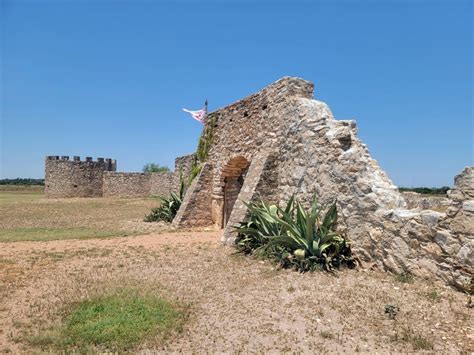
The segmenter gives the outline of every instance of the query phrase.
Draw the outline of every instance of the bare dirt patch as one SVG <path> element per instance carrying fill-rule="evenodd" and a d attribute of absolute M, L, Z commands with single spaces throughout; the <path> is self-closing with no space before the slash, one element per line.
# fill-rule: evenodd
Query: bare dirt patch
<path fill-rule="evenodd" d="M 0 351 L 21 352 L 39 350 L 28 342 L 27 338 L 49 324 L 57 324 L 61 316 L 59 310 L 72 301 L 83 299 L 107 284 L 141 283 L 158 287 L 161 295 L 190 305 L 191 315 L 181 334 L 159 344 L 150 342 L 141 346 L 141 350 L 195 352 L 374 352 L 378 353 L 424 351 L 436 353 L 468 353 L 474 350 L 472 309 L 467 308 L 465 295 L 443 286 L 415 279 L 413 283 L 401 283 L 389 274 L 365 270 L 344 270 L 332 275 L 321 272 L 302 274 L 287 270 L 278 270 L 270 263 L 235 255 L 234 250 L 220 245 L 220 232 L 178 232 L 155 235 L 106 239 L 3 243 L 0 252 L 0 260 L 7 260 L 6 265 L 14 265 L 17 271 L 2 272 L 2 295 L 0 315 Z M 386 304 L 395 304 L 399 309 L 395 319 L 391 319 L 383 312 Z"/>

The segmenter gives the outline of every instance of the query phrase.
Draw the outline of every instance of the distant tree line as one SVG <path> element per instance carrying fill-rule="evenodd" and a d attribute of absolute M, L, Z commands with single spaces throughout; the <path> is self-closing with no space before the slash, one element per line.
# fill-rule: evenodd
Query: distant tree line
<path fill-rule="evenodd" d="M 44 186 L 44 179 L 23 178 L 16 178 L 14 179 L 0 179 L 0 185 L 40 185 Z"/>
<path fill-rule="evenodd" d="M 450 188 L 451 187 L 445 186 L 437 188 L 435 187 L 427 188 L 429 187 L 410 187 L 412 188 L 404 187 L 399 187 L 399 191 L 401 192 L 405 192 L 409 191 L 410 192 L 414 192 L 422 194 L 442 195 L 444 194 L 445 195 Z"/>
<path fill-rule="evenodd" d="M 152 163 L 148 163 L 150 164 L 146 164 L 143 168 L 142 171 L 146 173 L 149 172 L 168 172 L 171 170 L 166 166 L 161 166 L 158 164 Z"/>

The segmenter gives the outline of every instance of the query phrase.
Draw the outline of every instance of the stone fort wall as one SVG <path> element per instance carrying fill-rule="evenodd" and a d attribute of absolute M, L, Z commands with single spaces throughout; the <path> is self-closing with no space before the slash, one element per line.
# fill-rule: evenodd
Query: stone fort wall
<path fill-rule="evenodd" d="M 138 197 L 142 197 L 154 195 L 159 196 L 166 196 L 171 192 L 173 180 L 173 173 L 166 172 L 160 173 L 139 173 L 108 172 L 104 173 L 103 190 L 103 197 L 119 197 L 123 198 Z"/>
<path fill-rule="evenodd" d="M 179 157 L 175 161 L 175 172 L 144 173 L 132 172 L 116 172 L 117 165 L 116 160 L 99 158 L 95 161 L 89 156 L 83 162 L 77 155 L 70 161 L 68 156 L 47 156 L 45 162 L 45 191 L 46 197 L 51 198 L 94 197 L 111 197 L 128 198 L 152 196 L 168 196 L 170 192 L 178 189 L 181 177 L 189 176 L 195 158 L 193 154 Z"/>
<path fill-rule="evenodd" d="M 91 157 L 87 157 L 82 161 L 79 156 L 74 156 L 73 160 L 69 160 L 69 156 L 47 156 L 45 160 L 45 193 L 47 197 L 52 198 L 89 197 L 102 197 L 103 181 L 104 172 L 112 172 L 116 170 L 116 161 L 111 159 L 97 158 L 96 162 Z"/>
<path fill-rule="evenodd" d="M 455 187 L 466 200 L 459 201 L 445 213 L 430 210 L 410 209 L 395 185 L 371 156 L 367 147 L 357 136 L 357 122 L 350 120 L 337 120 L 326 103 L 313 98 L 313 84 L 302 79 L 285 77 L 270 85 L 259 92 L 209 114 L 205 129 L 212 138 L 208 158 L 200 174 L 190 187 L 173 223 L 179 227 L 215 225 L 224 229 L 222 242 L 233 245 L 236 235 L 232 226 L 244 219 L 247 213 L 246 201 L 253 201 L 261 198 L 269 202 L 285 202 L 294 194 L 307 205 L 314 194 L 323 205 L 337 198 L 339 227 L 347 233 L 355 253 L 361 261 L 372 266 L 398 273 L 407 272 L 420 277 L 437 278 L 457 287 L 464 285 L 473 273 L 472 261 L 474 246 L 472 236 L 474 206 L 470 189 L 467 194 L 465 186 L 472 184 L 472 168 L 467 169 L 462 176 L 456 178 L 456 185 L 463 181 L 464 189 Z"/>

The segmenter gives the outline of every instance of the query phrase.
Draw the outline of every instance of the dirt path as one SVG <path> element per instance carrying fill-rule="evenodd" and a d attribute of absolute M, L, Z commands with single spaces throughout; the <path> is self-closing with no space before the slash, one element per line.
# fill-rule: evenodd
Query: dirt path
<path fill-rule="evenodd" d="M 58 321 L 59 310 L 71 301 L 82 299 L 104 285 L 131 282 L 159 285 L 163 295 L 190 304 L 191 315 L 183 333 L 167 342 L 163 347 L 150 349 L 145 343 L 142 350 L 175 352 L 246 353 L 290 352 L 391 353 L 422 351 L 437 353 L 468 353 L 474 351 L 474 329 L 472 309 L 466 308 L 466 296 L 447 287 L 417 280 L 412 284 L 399 283 L 390 275 L 381 272 L 362 270 L 345 270 L 333 275 L 321 272 L 302 274 L 286 270 L 277 270 L 269 263 L 234 255 L 234 250 L 219 244 L 220 231 L 188 231 L 143 236 L 105 239 L 4 243 L 0 244 L 0 352 L 25 352 L 35 350 L 26 342 L 27 334 L 34 334 L 40 326 Z M 395 321 L 388 318 L 384 311 L 385 304 L 396 304 L 400 309 Z"/>
<path fill-rule="evenodd" d="M 80 248 L 93 248 L 98 247 L 107 248 L 111 248 L 133 246 L 138 246 L 154 248 L 166 245 L 189 245 L 207 243 L 211 243 L 216 245 L 220 244 L 221 231 L 177 231 L 164 233 L 139 236 L 123 237 L 117 237 L 104 239 L 68 240 L 56 240 L 44 242 L 43 241 L 35 242 L 25 242 L 3 243 L 0 252 L 0 257 L 8 257 L 20 253 L 27 253 L 33 251 L 52 251 L 63 252 Z"/>

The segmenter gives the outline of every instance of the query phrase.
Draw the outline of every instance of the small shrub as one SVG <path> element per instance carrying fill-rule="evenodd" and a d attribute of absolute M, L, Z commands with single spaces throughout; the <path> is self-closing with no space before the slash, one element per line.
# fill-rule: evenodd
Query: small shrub
<path fill-rule="evenodd" d="M 200 162 L 206 162 L 208 157 L 209 152 L 214 140 L 214 130 L 216 126 L 217 121 L 217 117 L 212 113 L 208 115 L 206 124 L 199 140 L 197 149 L 196 153 L 197 157 Z"/>
<path fill-rule="evenodd" d="M 400 274 L 395 274 L 394 277 L 396 281 L 402 283 L 406 283 L 410 284 L 414 283 L 414 279 L 412 275 L 408 273 L 398 273 Z"/>
<path fill-rule="evenodd" d="M 197 175 L 199 175 L 202 169 L 202 166 L 200 165 L 194 165 L 192 168 L 190 177 L 189 179 L 191 183 Z"/>
<path fill-rule="evenodd" d="M 262 201 L 258 203 L 246 203 L 250 213 L 249 219 L 235 226 L 238 236 L 235 244 L 239 251 L 246 254 L 251 254 L 275 260 L 283 267 L 290 267 L 302 272 L 320 269 L 331 270 L 344 264 L 351 267 L 356 266 L 351 253 L 350 244 L 344 236 L 336 231 L 337 215 L 336 203 L 331 204 L 325 213 L 314 197 L 309 212 L 305 210 L 300 202 L 293 197 L 288 202 L 285 208 L 274 205 L 268 205 Z"/>
<path fill-rule="evenodd" d="M 160 197 L 161 202 L 160 206 L 152 209 L 150 214 L 146 215 L 144 218 L 144 222 L 156 222 L 161 221 L 171 223 L 176 215 L 178 211 L 181 206 L 182 202 L 185 192 L 185 185 L 183 181 L 181 181 L 179 193 L 172 192 L 170 196 L 167 198 Z"/>
<path fill-rule="evenodd" d="M 198 161 L 197 157 L 195 157 L 192 162 L 191 170 L 190 174 L 187 179 L 186 184 L 188 186 L 190 186 L 193 181 L 200 173 L 202 169 L 202 164 Z"/>
<path fill-rule="evenodd" d="M 386 304 L 384 307 L 384 313 L 389 315 L 389 319 L 395 319 L 399 311 L 399 307 L 395 305 L 390 304 Z"/>

